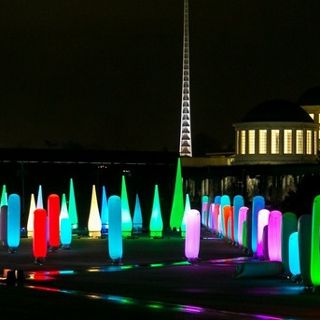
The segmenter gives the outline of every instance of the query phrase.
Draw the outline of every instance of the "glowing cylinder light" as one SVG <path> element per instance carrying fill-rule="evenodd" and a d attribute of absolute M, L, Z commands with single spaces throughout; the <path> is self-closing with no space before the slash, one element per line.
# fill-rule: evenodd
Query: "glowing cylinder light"
<path fill-rule="evenodd" d="M 208 214 L 208 228 L 212 233 L 214 230 L 213 228 L 214 224 L 214 208 L 215 204 L 213 203 L 211 203 L 209 207 Z"/>
<path fill-rule="evenodd" d="M 34 222 L 33 224 L 34 212 L 35 208 L 36 210 L 35 197 L 33 193 L 32 192 L 31 197 L 29 211 L 27 223 L 27 235 L 28 237 L 32 237 L 33 235 L 33 228 Z"/>
<path fill-rule="evenodd" d="M 88 227 L 89 237 L 93 237 L 96 238 L 101 237 L 101 230 L 102 226 L 101 221 L 98 205 L 95 185 L 93 185 L 92 188 L 91 202 L 89 215 L 88 222 Z"/>
<path fill-rule="evenodd" d="M 243 196 L 239 195 L 236 195 L 233 199 L 233 212 L 234 230 L 234 240 L 237 244 L 238 242 L 238 224 L 239 212 L 240 208 L 244 206 L 244 201 Z"/>
<path fill-rule="evenodd" d="M 247 213 L 249 209 L 249 208 L 244 206 L 239 209 L 238 224 L 238 242 L 241 247 L 243 244 L 243 224 L 247 219 Z"/>
<path fill-rule="evenodd" d="M 122 258 L 123 253 L 122 232 L 121 206 L 121 198 L 118 196 L 111 196 L 108 201 L 109 213 L 109 226 L 108 239 L 109 255 L 111 259 L 115 262 L 120 262 Z"/>
<path fill-rule="evenodd" d="M 298 241 L 299 245 L 300 265 L 301 275 L 304 285 L 308 286 L 312 285 L 311 276 L 311 238 L 310 236 L 312 232 L 312 218 L 310 214 L 306 214 L 299 217 L 298 222 Z"/>
<path fill-rule="evenodd" d="M 214 203 L 213 214 L 213 231 L 216 233 L 218 233 L 218 224 L 219 218 L 220 204 Z"/>
<path fill-rule="evenodd" d="M 292 275 L 295 276 L 299 275 L 301 273 L 300 266 L 299 248 L 298 239 L 298 231 L 294 232 L 289 236 L 289 247 L 288 245 L 289 251 L 288 257 L 289 259 L 289 269 Z"/>
<path fill-rule="evenodd" d="M 140 202 L 138 194 L 136 194 L 135 207 L 134 206 L 133 223 L 133 230 L 135 233 L 139 233 L 142 232 L 143 224 L 142 214 Z"/>
<path fill-rule="evenodd" d="M 274 210 L 272 211 L 271 211 L 269 215 L 268 228 L 268 248 L 269 260 L 272 261 L 282 261 L 281 252 L 282 245 L 281 244 L 282 219 L 282 214 L 280 211 Z"/>
<path fill-rule="evenodd" d="M 180 158 L 178 158 L 177 163 L 177 167 L 176 174 L 174 191 L 172 204 L 170 216 L 170 226 L 171 230 L 181 231 L 180 230 L 181 226 L 184 212 L 184 204 L 183 187 L 183 183 L 181 171 L 181 162 Z"/>
<path fill-rule="evenodd" d="M 20 242 L 20 225 L 21 213 L 20 196 L 17 194 L 10 194 L 8 200 L 8 204 L 7 225 L 7 243 L 9 250 L 13 251 L 19 246 Z"/>
<path fill-rule="evenodd" d="M 60 218 L 59 220 L 60 212 L 60 197 L 56 194 L 50 194 L 47 201 L 48 224 L 49 242 L 49 247 L 54 250 L 58 249 L 60 245 Z"/>
<path fill-rule="evenodd" d="M 68 212 L 72 227 L 73 230 L 78 228 L 78 218 L 76 202 L 74 187 L 73 180 L 74 179 L 70 178 L 69 197 Z"/>
<path fill-rule="evenodd" d="M 33 253 L 35 260 L 35 262 L 42 262 L 42 261 L 47 255 L 47 215 L 46 210 L 42 209 L 36 209 L 34 212 L 34 220 L 33 247 Z"/>
<path fill-rule="evenodd" d="M 205 195 L 203 195 L 201 201 L 201 222 L 203 226 L 207 227 L 208 225 L 208 219 L 209 201 L 209 197 Z"/>
<path fill-rule="evenodd" d="M 225 238 L 226 234 L 227 231 L 225 227 L 224 216 L 223 211 L 224 213 L 224 208 L 225 206 L 229 206 L 231 205 L 230 198 L 228 195 L 222 195 L 221 197 L 220 208 L 220 212 L 219 216 L 221 221 L 219 222 L 220 226 L 221 229 L 219 231 Z"/>
<path fill-rule="evenodd" d="M 257 249 L 257 243 L 258 223 L 258 213 L 260 210 L 265 208 L 265 202 L 264 197 L 258 195 L 253 198 L 252 210 L 251 223 L 251 246 L 253 253 L 256 253 Z"/>
<path fill-rule="evenodd" d="M 185 236 L 186 230 L 186 214 L 191 208 L 190 199 L 189 194 L 186 194 L 185 201 L 185 206 L 183 218 L 181 226 L 181 235 L 184 239 Z"/>
<path fill-rule="evenodd" d="M 108 219 L 109 214 L 108 211 L 107 194 L 105 186 L 102 186 L 102 190 L 101 211 L 101 219 L 102 229 L 102 233 L 106 233 L 108 228 Z"/>
<path fill-rule="evenodd" d="M 66 200 L 66 195 L 62 193 L 62 199 L 60 217 L 60 238 L 61 244 L 63 248 L 70 248 L 71 243 L 72 239 L 72 228 L 71 223 L 68 212 Z"/>
<path fill-rule="evenodd" d="M 125 177 L 123 174 L 122 178 L 121 189 L 121 206 L 122 226 L 122 233 L 124 237 L 130 237 L 132 234 L 132 220 L 129 206 Z"/>
<path fill-rule="evenodd" d="M 319 250 L 320 244 L 320 195 L 319 195 L 314 198 L 313 205 L 312 214 L 311 237 L 311 262 L 310 260 L 311 268 L 311 280 L 313 285 L 315 286 L 319 286 L 320 284 L 320 248 Z"/>
<path fill-rule="evenodd" d="M 0 209 L 0 241 L 2 241 L 3 246 L 7 246 L 7 220 L 8 206 L 6 205 L 2 205 Z"/>
<path fill-rule="evenodd" d="M 257 248 L 256 255 L 258 258 L 262 258 L 264 256 L 263 247 L 263 231 L 265 226 L 268 225 L 270 211 L 266 209 L 261 209 L 258 213 L 258 225 L 257 244 Z"/>
<path fill-rule="evenodd" d="M 225 230 L 225 234 L 226 238 L 231 239 L 231 235 L 228 234 L 228 225 L 229 223 L 231 227 L 232 225 L 232 220 L 231 222 L 232 216 L 232 207 L 229 205 L 225 205 L 223 208 L 223 219 L 224 225 L 223 229 Z"/>
<path fill-rule="evenodd" d="M 152 212 L 151 215 L 149 227 L 150 229 L 150 236 L 154 238 L 158 238 L 162 237 L 163 225 L 161 210 L 159 194 L 158 187 L 158 185 L 155 185 L 154 197 L 153 202 Z"/>
<path fill-rule="evenodd" d="M 187 212 L 186 217 L 186 227 L 185 250 L 185 255 L 188 260 L 191 261 L 197 260 L 198 258 L 200 247 L 200 231 L 201 227 L 200 218 L 200 214 L 198 210 L 192 209 Z"/>
<path fill-rule="evenodd" d="M 292 233 L 297 231 L 297 218 L 295 214 L 291 212 L 287 212 L 283 214 L 282 221 L 282 261 L 285 272 L 288 274 L 290 273 L 289 260 L 289 238 Z"/>
<path fill-rule="evenodd" d="M 40 184 L 38 190 L 37 199 L 36 208 L 44 208 L 43 205 L 43 200 L 42 187 Z"/>

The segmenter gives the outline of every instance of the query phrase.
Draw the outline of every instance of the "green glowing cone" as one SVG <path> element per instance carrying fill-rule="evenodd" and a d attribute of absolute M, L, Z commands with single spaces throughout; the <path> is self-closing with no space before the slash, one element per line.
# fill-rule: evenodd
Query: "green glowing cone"
<path fill-rule="evenodd" d="M 170 217 L 170 227 L 172 230 L 174 229 L 178 231 L 180 230 L 184 213 L 184 209 L 183 188 L 183 182 L 181 172 L 181 161 L 178 157 L 175 185 L 173 199 L 171 212 Z"/>
<path fill-rule="evenodd" d="M 130 237 L 132 234 L 132 221 L 128 200 L 125 177 L 123 174 L 122 178 L 121 189 L 121 206 L 122 226 L 122 235 L 125 237 Z"/>
<path fill-rule="evenodd" d="M 154 238 L 157 238 L 162 237 L 163 225 L 162 217 L 161 212 L 160 200 L 159 196 L 158 185 L 155 185 L 154 197 L 153 202 L 152 212 L 151 215 L 149 229 L 150 227 L 150 236 Z"/>
<path fill-rule="evenodd" d="M 0 205 L 2 206 L 7 205 L 8 205 L 7 192 L 5 183 L 2 188 L 1 201 Z"/>
<path fill-rule="evenodd" d="M 76 203 L 75 196 L 73 181 L 72 177 L 70 180 L 69 199 L 69 203 L 68 210 L 69 218 L 71 223 L 72 229 L 77 229 L 78 227 L 78 219 Z"/>

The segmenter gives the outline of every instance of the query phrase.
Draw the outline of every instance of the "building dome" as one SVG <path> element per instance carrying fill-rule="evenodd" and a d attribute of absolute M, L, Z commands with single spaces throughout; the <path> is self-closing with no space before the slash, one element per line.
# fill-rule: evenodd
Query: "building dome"
<path fill-rule="evenodd" d="M 320 86 L 319 86 L 308 89 L 303 95 L 302 95 L 298 101 L 298 104 L 302 106 L 307 106 L 320 105 Z"/>
<path fill-rule="evenodd" d="M 306 111 L 302 109 L 299 105 L 285 100 L 269 100 L 258 105 L 248 112 L 244 117 L 241 122 L 308 122 L 312 123 L 313 120 Z M 320 97 L 320 90 L 319 92 L 319 99 Z"/>

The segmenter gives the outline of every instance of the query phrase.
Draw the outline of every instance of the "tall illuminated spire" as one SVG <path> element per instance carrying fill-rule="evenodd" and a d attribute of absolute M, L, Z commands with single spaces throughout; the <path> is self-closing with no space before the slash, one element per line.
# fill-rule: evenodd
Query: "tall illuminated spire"
<path fill-rule="evenodd" d="M 182 87 L 182 93 L 181 112 L 180 135 L 180 141 L 179 152 L 181 157 L 185 156 L 192 157 L 192 149 L 191 132 L 190 93 L 190 72 L 189 49 L 189 9 L 188 0 L 184 0 L 184 25 L 183 48 L 183 64 Z"/>

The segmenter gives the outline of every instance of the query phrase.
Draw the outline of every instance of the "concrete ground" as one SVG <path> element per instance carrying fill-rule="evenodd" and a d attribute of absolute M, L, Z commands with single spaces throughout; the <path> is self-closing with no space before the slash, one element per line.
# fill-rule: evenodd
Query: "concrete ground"
<path fill-rule="evenodd" d="M 138 238 L 124 240 L 124 250 L 122 264 L 118 265 L 113 264 L 108 255 L 107 239 L 94 239 L 82 238 L 73 240 L 71 249 L 67 250 L 60 249 L 49 253 L 43 265 L 35 265 L 32 253 L 32 239 L 22 239 L 21 244 L 15 253 L 9 253 L 2 247 L 0 253 L 1 266 L 5 274 L 7 269 L 18 270 L 22 280 L 9 285 L 3 277 L 0 287 L 0 314 L 18 316 L 23 319 L 46 318 L 69 318 L 68 313 L 72 313 L 72 319 L 94 317 L 113 319 L 117 317 L 134 319 L 144 317 L 176 319 L 320 319 L 320 293 L 305 291 L 303 285 L 295 283 L 279 275 L 269 277 L 236 279 L 234 276 L 238 265 L 253 260 L 239 249 L 221 239 L 212 237 L 202 239 L 198 263 L 189 264 L 184 257 L 184 240 L 174 234 L 168 234 L 162 239 L 151 239 L 145 235 Z"/>

